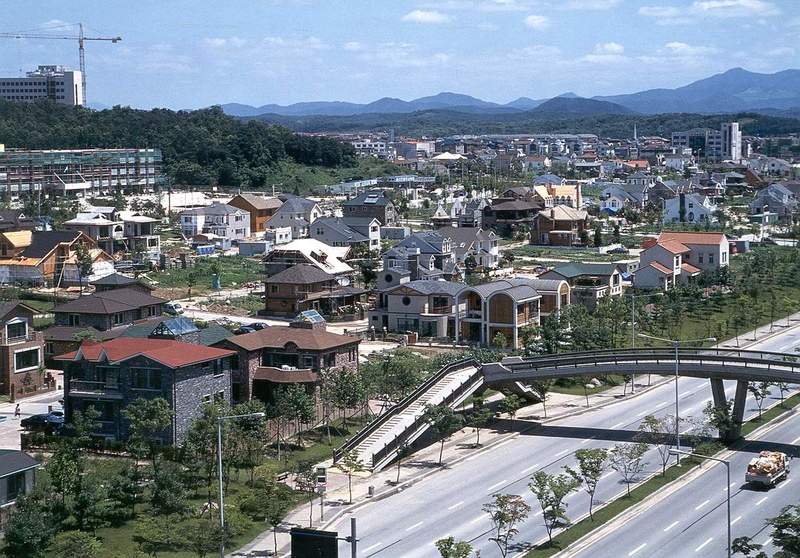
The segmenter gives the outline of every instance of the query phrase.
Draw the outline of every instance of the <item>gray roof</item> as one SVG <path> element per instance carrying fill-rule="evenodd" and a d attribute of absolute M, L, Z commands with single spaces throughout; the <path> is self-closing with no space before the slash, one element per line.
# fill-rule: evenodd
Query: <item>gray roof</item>
<path fill-rule="evenodd" d="M 236 195 L 251 205 L 256 209 L 277 209 L 283 204 L 278 198 L 266 198 L 254 194 L 246 193 L 241 193 Z"/>
<path fill-rule="evenodd" d="M 297 264 L 275 274 L 266 279 L 265 283 L 303 284 L 319 283 L 333 280 L 335 277 L 320 269 L 317 266 L 309 264 Z"/>
<path fill-rule="evenodd" d="M 121 288 L 80 296 L 74 300 L 60 304 L 52 310 L 56 313 L 70 312 L 74 313 L 97 314 L 110 314 L 166 303 L 165 299 L 155 297 L 140 290 L 131 288 Z"/>
<path fill-rule="evenodd" d="M 368 240 L 368 237 L 367 237 L 358 231 L 352 228 L 340 218 L 332 217 L 323 217 L 313 221 L 313 228 L 326 227 L 332 231 L 344 240 L 355 242 L 363 242 Z M 313 233 L 311 237 L 315 237 Z"/>
<path fill-rule="evenodd" d="M 443 254 L 442 245 L 444 241 L 444 237 L 437 231 L 423 231 L 414 233 L 397 244 L 394 248 L 418 248 L 421 254 Z"/>
<path fill-rule="evenodd" d="M 23 250 L 22 255 L 29 258 L 42 258 L 52 251 L 58 244 L 65 243 L 71 243 L 82 234 L 78 231 L 34 231 L 31 236 L 31 244 Z"/>
<path fill-rule="evenodd" d="M 2 449 L 0 452 L 0 477 L 5 477 L 15 473 L 38 467 L 41 463 L 23 451 L 7 449 Z"/>
<path fill-rule="evenodd" d="M 536 278 L 529 280 L 531 281 L 531 285 L 539 291 L 557 291 L 560 287 L 562 283 L 562 280 L 552 279 L 545 279 Z"/>
<path fill-rule="evenodd" d="M 454 296 L 466 286 L 466 284 L 456 282 L 432 280 L 417 280 L 401 284 L 388 290 L 389 293 L 404 287 L 410 288 L 424 295 L 439 294 L 445 294 Z"/>
<path fill-rule="evenodd" d="M 387 206 L 392 204 L 391 200 L 387 197 L 383 191 L 367 191 L 354 198 L 343 203 L 344 206 L 360 206 L 364 205 L 381 206 Z"/>
<path fill-rule="evenodd" d="M 533 285 L 534 280 L 523 278 L 510 278 L 470 287 L 465 287 L 462 291 L 471 290 L 478 293 L 482 298 L 487 298 L 501 292 L 508 295 L 513 299 L 517 301 L 525 300 L 533 298 L 538 298 L 541 296 Z"/>
<path fill-rule="evenodd" d="M 184 215 L 188 214 L 199 215 L 215 215 L 226 214 L 245 213 L 245 211 L 241 209 L 227 204 L 217 203 L 210 204 L 212 205 L 185 210 L 180 213 Z"/>
<path fill-rule="evenodd" d="M 285 212 L 306 213 L 310 211 L 317 203 L 311 200 L 290 194 L 282 194 L 278 198 L 284 201 L 283 203 L 276 213 Z"/>
<path fill-rule="evenodd" d="M 556 266 L 552 271 L 567 278 L 573 278 L 586 275 L 609 276 L 619 271 L 613 263 L 593 263 L 571 262 L 560 266 Z"/>
<path fill-rule="evenodd" d="M 140 283 L 137 279 L 118 273 L 112 273 L 112 274 L 105 276 L 90 282 L 91 285 L 98 286 L 96 285 L 105 286 L 122 286 Z"/>

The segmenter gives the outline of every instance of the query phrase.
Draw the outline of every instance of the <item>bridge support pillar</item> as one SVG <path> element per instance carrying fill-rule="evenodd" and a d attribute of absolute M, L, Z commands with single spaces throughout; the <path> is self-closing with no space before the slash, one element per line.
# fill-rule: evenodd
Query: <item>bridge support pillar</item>
<path fill-rule="evenodd" d="M 727 403 L 726 398 L 723 380 L 715 378 L 710 378 L 714 406 L 718 408 L 723 407 Z"/>
<path fill-rule="evenodd" d="M 733 427 L 728 437 L 732 440 L 740 438 L 748 390 L 748 381 L 738 380 L 737 383 L 732 412 Z"/>

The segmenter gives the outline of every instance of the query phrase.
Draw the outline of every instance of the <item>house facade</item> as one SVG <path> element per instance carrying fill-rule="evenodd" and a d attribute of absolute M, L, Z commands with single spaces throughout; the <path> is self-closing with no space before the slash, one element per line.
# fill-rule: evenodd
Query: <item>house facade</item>
<path fill-rule="evenodd" d="M 383 331 L 404 333 L 410 331 L 418 333 L 420 337 L 455 338 L 455 295 L 467 286 L 462 283 L 434 280 L 417 280 L 407 282 L 379 293 L 378 300 L 375 308 L 368 312 L 368 326 L 378 332 Z"/>
<path fill-rule="evenodd" d="M 590 310 L 595 310 L 603 297 L 622 296 L 622 285 L 621 274 L 614 264 L 608 263 L 586 263 L 572 262 L 558 266 L 540 275 L 540 279 L 554 279 L 567 281 L 570 287 L 570 304 L 583 304 Z"/>
<path fill-rule="evenodd" d="M 55 326 L 90 327 L 103 332 L 122 325 L 131 324 L 136 321 L 162 315 L 166 300 L 152 295 L 137 288 L 125 287 L 82 296 L 76 299 L 55 306 L 53 310 Z"/>
<path fill-rule="evenodd" d="M 660 234 L 655 242 L 675 241 L 687 247 L 689 252 L 685 254 L 682 260 L 703 271 L 712 272 L 729 265 L 730 253 L 730 242 L 724 233 L 708 232 L 679 232 L 665 231 Z"/>
<path fill-rule="evenodd" d="M 362 218 L 370 221 L 365 225 L 361 222 L 357 223 L 351 219 L 349 222 L 341 218 L 331 217 L 323 217 L 314 221 L 310 228 L 310 237 L 331 246 L 342 247 L 352 247 L 361 245 L 370 251 L 380 251 L 380 223 L 376 218 Z"/>
<path fill-rule="evenodd" d="M 314 310 L 326 316 L 336 315 L 341 312 L 354 313 L 357 305 L 364 303 L 368 290 L 341 285 L 336 276 L 330 274 L 310 264 L 296 264 L 265 279 L 265 303 L 264 314 L 274 316 L 295 316 L 303 311 Z"/>
<path fill-rule="evenodd" d="M 221 248 L 226 249 L 241 240 L 248 238 L 250 234 L 250 214 L 246 211 L 223 203 L 215 202 L 208 206 L 201 207 L 185 210 L 179 213 L 180 224 L 182 233 L 190 239 L 202 235 L 205 239 L 219 244 Z"/>
<path fill-rule="evenodd" d="M 9 396 L 14 400 L 35 394 L 55 387 L 55 381 L 46 370 L 44 366 L 44 338 L 42 333 L 34 330 L 33 318 L 38 312 L 33 308 L 18 301 L 0 302 L 0 366 L 0 393 Z"/>
<path fill-rule="evenodd" d="M 500 258 L 497 235 L 492 230 L 486 231 L 476 227 L 444 227 L 436 230 L 442 237 L 450 239 L 450 244 L 458 262 L 462 267 L 467 268 L 473 264 L 477 267 L 485 269 L 494 269 L 498 267 Z"/>
<path fill-rule="evenodd" d="M 291 228 L 293 239 L 299 239 L 309 237 L 309 227 L 315 220 L 323 216 L 323 212 L 316 202 L 294 195 L 285 194 L 278 197 L 283 203 L 269 219 L 266 223 L 267 229 L 279 229 L 287 227 Z"/>
<path fill-rule="evenodd" d="M 531 243 L 539 245 L 568 246 L 579 244 L 581 235 L 587 228 L 588 212 L 563 205 L 557 205 L 539 212 L 534 221 L 534 229 L 531 233 Z"/>
<path fill-rule="evenodd" d="M 343 203 L 342 209 L 344 217 L 365 217 L 374 218 L 378 220 L 381 226 L 391 226 L 397 224 L 397 213 L 394 203 L 390 200 L 385 191 L 368 191 L 358 196 Z"/>
<path fill-rule="evenodd" d="M 239 193 L 228 202 L 228 205 L 241 209 L 249 213 L 250 236 L 261 236 L 267 228 L 267 223 L 284 202 L 277 198 L 267 198 L 253 194 L 243 193 Z"/>
<path fill-rule="evenodd" d="M 665 200 L 662 220 L 665 223 L 675 223 L 679 222 L 694 223 L 714 223 L 718 219 L 713 215 L 717 208 L 708 197 L 698 194 L 690 194 L 680 193 L 674 198 Z"/>

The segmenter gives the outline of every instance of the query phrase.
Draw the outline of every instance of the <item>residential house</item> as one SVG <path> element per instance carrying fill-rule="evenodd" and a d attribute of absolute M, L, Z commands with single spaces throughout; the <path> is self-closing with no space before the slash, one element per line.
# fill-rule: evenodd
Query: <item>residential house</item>
<path fill-rule="evenodd" d="M 182 233 L 188 238 L 201 243 L 213 243 L 226 250 L 241 240 L 245 240 L 250 234 L 250 216 L 248 212 L 239 208 L 215 201 L 212 205 L 185 210 L 179 213 L 179 217 Z"/>
<path fill-rule="evenodd" d="M 382 226 L 393 225 L 397 224 L 397 214 L 395 206 L 385 191 L 368 191 L 343 203 L 342 209 L 344 217 L 369 217 L 377 219 Z"/>
<path fill-rule="evenodd" d="M 798 200 L 796 195 L 784 185 L 779 183 L 774 183 L 757 192 L 754 199 L 750 202 L 750 215 L 768 212 L 777 214 L 779 221 L 786 223 L 791 223 L 798 211 Z"/>
<path fill-rule="evenodd" d="M 267 229 L 267 223 L 270 219 L 282 205 L 284 203 L 278 198 L 267 198 L 253 194 L 245 193 L 239 193 L 230 200 L 227 204 L 248 212 L 250 216 L 250 236 L 261 236 Z"/>
<path fill-rule="evenodd" d="M 34 330 L 33 319 L 39 312 L 34 308 L 18 301 L 4 301 L 0 305 L 0 393 L 16 400 L 56 386 L 54 380 L 44 368 L 44 339 L 42 333 Z"/>
<path fill-rule="evenodd" d="M 406 238 L 383 254 L 383 271 L 378 278 L 378 292 L 405 282 L 422 279 L 434 279 L 457 280 L 461 275 L 461 268 L 457 262 L 450 238 L 443 237 L 438 231 L 425 231 L 415 233 Z"/>
<path fill-rule="evenodd" d="M 576 180 L 569 183 L 565 179 L 553 174 L 546 174 L 534 178 L 533 183 L 534 188 L 538 193 L 542 190 L 535 187 L 539 186 L 544 188 L 552 199 L 552 205 L 560 204 L 575 208 L 580 208 L 583 203 L 580 184 Z"/>
<path fill-rule="evenodd" d="M 481 228 L 469 227 L 454 227 L 450 226 L 440 228 L 436 231 L 444 238 L 449 238 L 458 263 L 465 268 L 472 266 L 485 269 L 494 269 L 498 267 L 500 258 L 498 244 L 498 236 L 492 231 L 485 231 Z"/>
<path fill-rule="evenodd" d="M 40 467 L 41 463 L 23 451 L 11 449 L 0 449 L 0 525 L 5 525 L 10 515 L 14 513 L 13 509 L 17 499 L 22 496 L 27 495 L 33 492 L 36 484 L 36 469 Z"/>
<path fill-rule="evenodd" d="M 323 216 L 322 210 L 316 202 L 298 196 L 286 194 L 279 195 L 279 198 L 283 203 L 269 219 L 266 223 L 267 229 L 281 229 L 286 227 L 290 227 L 292 232 L 292 238 L 297 239 L 304 238 L 309 236 L 309 226 L 317 219 Z"/>
<path fill-rule="evenodd" d="M 155 288 L 135 278 L 118 273 L 114 273 L 89 282 L 90 285 L 95 287 L 95 292 L 100 292 L 126 288 L 137 290 L 150 294 Z"/>
<path fill-rule="evenodd" d="M 370 222 L 365 226 L 352 227 L 345 219 L 334 217 L 322 217 L 314 221 L 310 227 L 310 237 L 334 247 L 351 247 L 361 246 L 370 251 L 380 251 L 380 224 L 376 218 L 361 218 Z M 367 234 L 362 234 L 362 230 Z"/>
<path fill-rule="evenodd" d="M 564 246 L 571 246 L 580 243 L 581 233 L 587 229 L 588 212 L 563 205 L 557 205 L 539 212 L 534 221 L 534 229 L 531 234 L 531 243 L 541 245 Z"/>
<path fill-rule="evenodd" d="M 119 441 L 126 440 L 130 434 L 130 423 L 123 412 L 129 404 L 138 399 L 164 398 L 172 411 L 171 426 L 154 436 L 165 445 L 180 445 L 194 420 L 201 416 L 203 403 L 217 402 L 231 404 L 231 359 L 236 356 L 235 351 L 186 343 L 169 339 L 116 338 L 105 342 L 84 341 L 76 351 L 55 357 L 56 361 L 64 364 L 64 406 L 67 423 L 72 421 L 75 413 L 93 407 L 100 413 L 96 435 Z"/>
<path fill-rule="evenodd" d="M 114 272 L 113 259 L 109 254 L 98 248 L 95 241 L 80 231 L 24 231 L 0 232 L 0 283 L 8 284 L 55 285 L 64 287 L 81 284 Z M 92 273 L 88 276 L 82 276 L 79 271 L 76 249 L 79 244 L 83 245 L 92 261 Z"/>
<path fill-rule="evenodd" d="M 714 271 L 729 265 L 730 247 L 730 242 L 724 233 L 712 232 L 665 232 L 661 233 L 655 241 L 646 242 L 643 247 L 648 248 L 651 243 L 656 242 L 661 243 L 665 241 L 677 241 L 688 248 L 689 252 L 684 254 L 682 260 L 704 271 Z"/>
<path fill-rule="evenodd" d="M 501 339 L 504 346 L 515 350 L 520 348 L 520 329 L 530 326 L 538 326 L 540 322 L 540 307 L 541 295 L 533 285 L 533 279 L 515 278 L 495 281 L 481 285 L 464 287 L 456 294 L 455 304 L 458 309 L 455 321 L 455 341 L 484 346 L 496 346 Z"/>
<path fill-rule="evenodd" d="M 294 239 L 288 243 L 276 246 L 264 257 L 265 273 L 268 277 L 298 264 L 310 264 L 329 274 L 337 277 L 342 284 L 347 284 L 356 271 L 343 260 L 349 251 L 349 247 L 338 247 L 330 246 L 318 240 L 310 238 Z"/>
<path fill-rule="evenodd" d="M 206 346 L 214 345 L 234 335 L 230 330 L 214 322 L 210 322 L 199 328 L 191 319 L 184 316 L 161 316 L 142 320 L 126 327 L 119 333 L 118 337 L 146 339 L 170 339 L 183 342 Z"/>
<path fill-rule="evenodd" d="M 454 217 L 451 213 L 446 210 L 441 200 L 438 204 L 436 209 L 430 220 L 434 228 L 449 227 L 456 223 L 457 223 L 457 217 Z"/>
<path fill-rule="evenodd" d="M 304 263 L 292 266 L 270 276 L 265 279 L 265 315 L 294 316 L 305 310 L 315 310 L 324 315 L 336 315 L 343 312 L 354 313 L 357 305 L 363 302 L 368 291 L 351 286 L 342 286 L 337 277 L 311 264 Z"/>
<path fill-rule="evenodd" d="M 590 310 L 594 310 L 603 297 L 622 296 L 622 285 L 621 274 L 613 263 L 589 263 L 571 262 L 558 266 L 540 275 L 540 279 L 558 279 L 568 281 L 570 288 L 570 304 L 582 304 Z"/>
<path fill-rule="evenodd" d="M 455 334 L 455 295 L 467 285 L 462 283 L 438 280 L 414 280 L 392 287 L 380 293 L 376 307 L 368 313 L 368 322 L 370 327 L 377 331 L 404 332 L 416 332 L 422 337 L 453 338 Z"/>
<path fill-rule="evenodd" d="M 53 308 L 55 326 L 90 327 L 102 331 L 109 330 L 115 327 L 132 323 L 139 320 L 161 315 L 166 300 L 152 295 L 137 288 L 122 288 L 98 292 L 88 295 L 81 296 L 76 299 L 59 304 Z"/>
<path fill-rule="evenodd" d="M 124 223 L 117 216 L 115 210 L 109 215 L 101 212 L 93 211 L 91 212 L 80 212 L 72 219 L 68 220 L 63 223 L 63 227 L 68 231 L 81 231 L 96 242 L 97 246 L 109 254 L 113 254 L 115 250 L 115 243 L 123 241 L 124 235 Z"/>
<path fill-rule="evenodd" d="M 158 261 L 161 253 L 161 248 L 160 244 L 161 238 L 157 227 L 159 220 L 139 213 L 128 211 L 124 211 L 119 213 L 119 218 L 122 220 L 124 228 L 123 236 L 128 249 L 133 255 L 138 255 L 139 259 L 149 261 Z"/>
<path fill-rule="evenodd" d="M 355 336 L 335 334 L 327 331 L 325 322 L 313 312 L 300 316 L 288 326 L 271 326 L 255 332 L 231 337 L 216 346 L 236 351 L 238 357 L 233 376 L 233 387 L 234 401 L 257 399 L 273 403 L 275 390 L 288 384 L 304 384 L 309 391 L 314 391 L 320 382 L 320 373 L 327 370 L 357 370 L 360 338 Z"/>
<path fill-rule="evenodd" d="M 458 217 L 457 225 L 460 227 L 482 227 L 483 219 L 483 211 L 489 204 L 485 197 L 474 197 L 467 200 L 464 206 L 463 212 Z"/>
<path fill-rule="evenodd" d="M 608 213 L 615 214 L 624 208 L 628 207 L 639 211 L 644 208 L 648 200 L 648 188 L 635 184 L 606 183 L 600 194 L 600 210 Z"/>
<path fill-rule="evenodd" d="M 717 217 L 714 214 L 717 209 L 708 197 L 697 194 L 689 194 L 681 193 L 676 197 L 665 201 L 662 219 L 664 223 L 674 223 L 678 222 L 695 223 L 713 223 L 717 221 Z"/>
<path fill-rule="evenodd" d="M 657 240 L 653 242 L 648 242 L 647 248 L 640 253 L 640 262 L 638 270 L 633 274 L 633 284 L 636 288 L 645 289 L 658 289 L 666 291 L 676 286 L 679 282 L 686 284 L 701 273 L 701 269 L 683 260 L 692 252 L 687 246 L 676 240 Z"/>
<path fill-rule="evenodd" d="M 542 318 L 551 314 L 557 314 L 564 308 L 570 304 L 571 294 L 571 289 L 569 284 L 566 280 L 556 279 L 531 278 L 529 285 L 536 289 L 541 296 L 540 303 L 540 314 Z"/>
<path fill-rule="evenodd" d="M 487 229 L 494 229 L 498 234 L 509 235 L 515 231 L 525 227 L 531 230 L 534 226 L 534 221 L 538 212 L 542 208 L 541 204 L 535 202 L 522 200 L 515 200 L 511 201 L 492 201 L 490 205 L 486 206 L 483 211 L 483 226 Z"/>
<path fill-rule="evenodd" d="M 0 212 L 0 232 L 29 230 L 33 231 L 36 227 L 36 223 L 35 220 L 26 216 L 22 210 L 16 209 L 2 209 Z"/>

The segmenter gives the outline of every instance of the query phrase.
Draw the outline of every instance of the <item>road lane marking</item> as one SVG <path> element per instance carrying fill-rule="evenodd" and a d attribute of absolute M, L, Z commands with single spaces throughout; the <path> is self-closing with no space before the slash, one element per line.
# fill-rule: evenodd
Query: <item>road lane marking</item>
<path fill-rule="evenodd" d="M 663 532 L 667 532 L 679 523 L 679 521 L 674 521 L 674 522 L 665 528 L 664 527 Z"/>
<path fill-rule="evenodd" d="M 790 479 L 786 479 L 779 484 L 778 487 L 784 486 L 788 485 L 791 481 L 792 479 L 788 478 Z"/>
<path fill-rule="evenodd" d="M 582 445 L 589 443 L 592 439 L 593 438 L 590 438 L 586 439 L 579 443 Z"/>
<path fill-rule="evenodd" d="M 378 542 L 378 543 L 364 549 L 363 550 L 362 552 L 366 552 L 365 553 L 382 545 L 382 542 Z"/>
<path fill-rule="evenodd" d="M 600 477 L 601 480 L 607 478 L 609 476 L 613 475 L 615 471 L 611 471 L 607 473 Z"/>
<path fill-rule="evenodd" d="M 708 501 L 710 500 L 705 500 L 705 501 L 701 503 L 697 506 L 695 507 L 695 511 L 699 510 L 701 508 L 710 502 Z"/>
<path fill-rule="evenodd" d="M 712 542 L 713 538 L 713 537 L 708 539 L 694 550 L 696 551 L 694 552 L 698 552 L 700 551 L 711 542 Z"/>
<path fill-rule="evenodd" d="M 479 516 L 469 522 L 469 524 L 473 524 L 479 522 L 484 519 L 485 519 L 486 516 L 482 516 Z"/>
<path fill-rule="evenodd" d="M 562 456 L 571 451 L 569 450 L 564 450 L 554 455 L 557 457 L 558 457 Z"/>
<path fill-rule="evenodd" d="M 733 525 L 742 519 L 742 516 L 739 516 L 732 520 L 731 525 Z"/>
<path fill-rule="evenodd" d="M 623 425 L 624 423 L 625 422 L 620 422 L 610 427 L 612 430 L 617 428 L 618 427 Z"/>
<path fill-rule="evenodd" d="M 422 521 L 421 521 L 417 523 L 407 528 L 406 527 L 406 532 L 408 532 L 413 530 L 419 527 L 425 523 Z"/>
<path fill-rule="evenodd" d="M 464 501 L 460 501 L 448 507 L 448 510 L 453 510 L 463 505 L 464 503 Z"/>
<path fill-rule="evenodd" d="M 768 498 L 768 496 L 764 496 L 764 497 L 760 499 L 760 500 L 755 503 L 756 506 L 758 506 L 765 502 Z"/>
<path fill-rule="evenodd" d="M 491 486 L 487 489 L 487 492 L 491 492 L 490 493 L 494 491 L 494 489 L 498 488 L 506 484 L 508 481 L 504 479 L 504 480 L 501 481 Z"/>
<path fill-rule="evenodd" d="M 642 549 L 647 546 L 647 543 L 644 543 L 634 549 L 630 552 L 628 554 L 629 557 L 632 556 Z"/>
<path fill-rule="evenodd" d="M 800 437 L 799 437 L 795 439 L 790 443 L 793 445 L 798 443 L 799 441 L 800 443 Z"/>
<path fill-rule="evenodd" d="M 525 469 L 520 473 L 522 474 L 526 474 L 536 469 L 539 465 L 538 463 L 535 464 Z"/>
<path fill-rule="evenodd" d="M 767 539 L 762 543 L 762 546 L 767 546 L 771 543 L 773 539 L 771 537 Z"/>
<path fill-rule="evenodd" d="M 512 438 L 510 439 L 491 447 L 494 449 L 496 449 L 503 446 L 508 444 L 514 441 L 516 439 Z"/>

